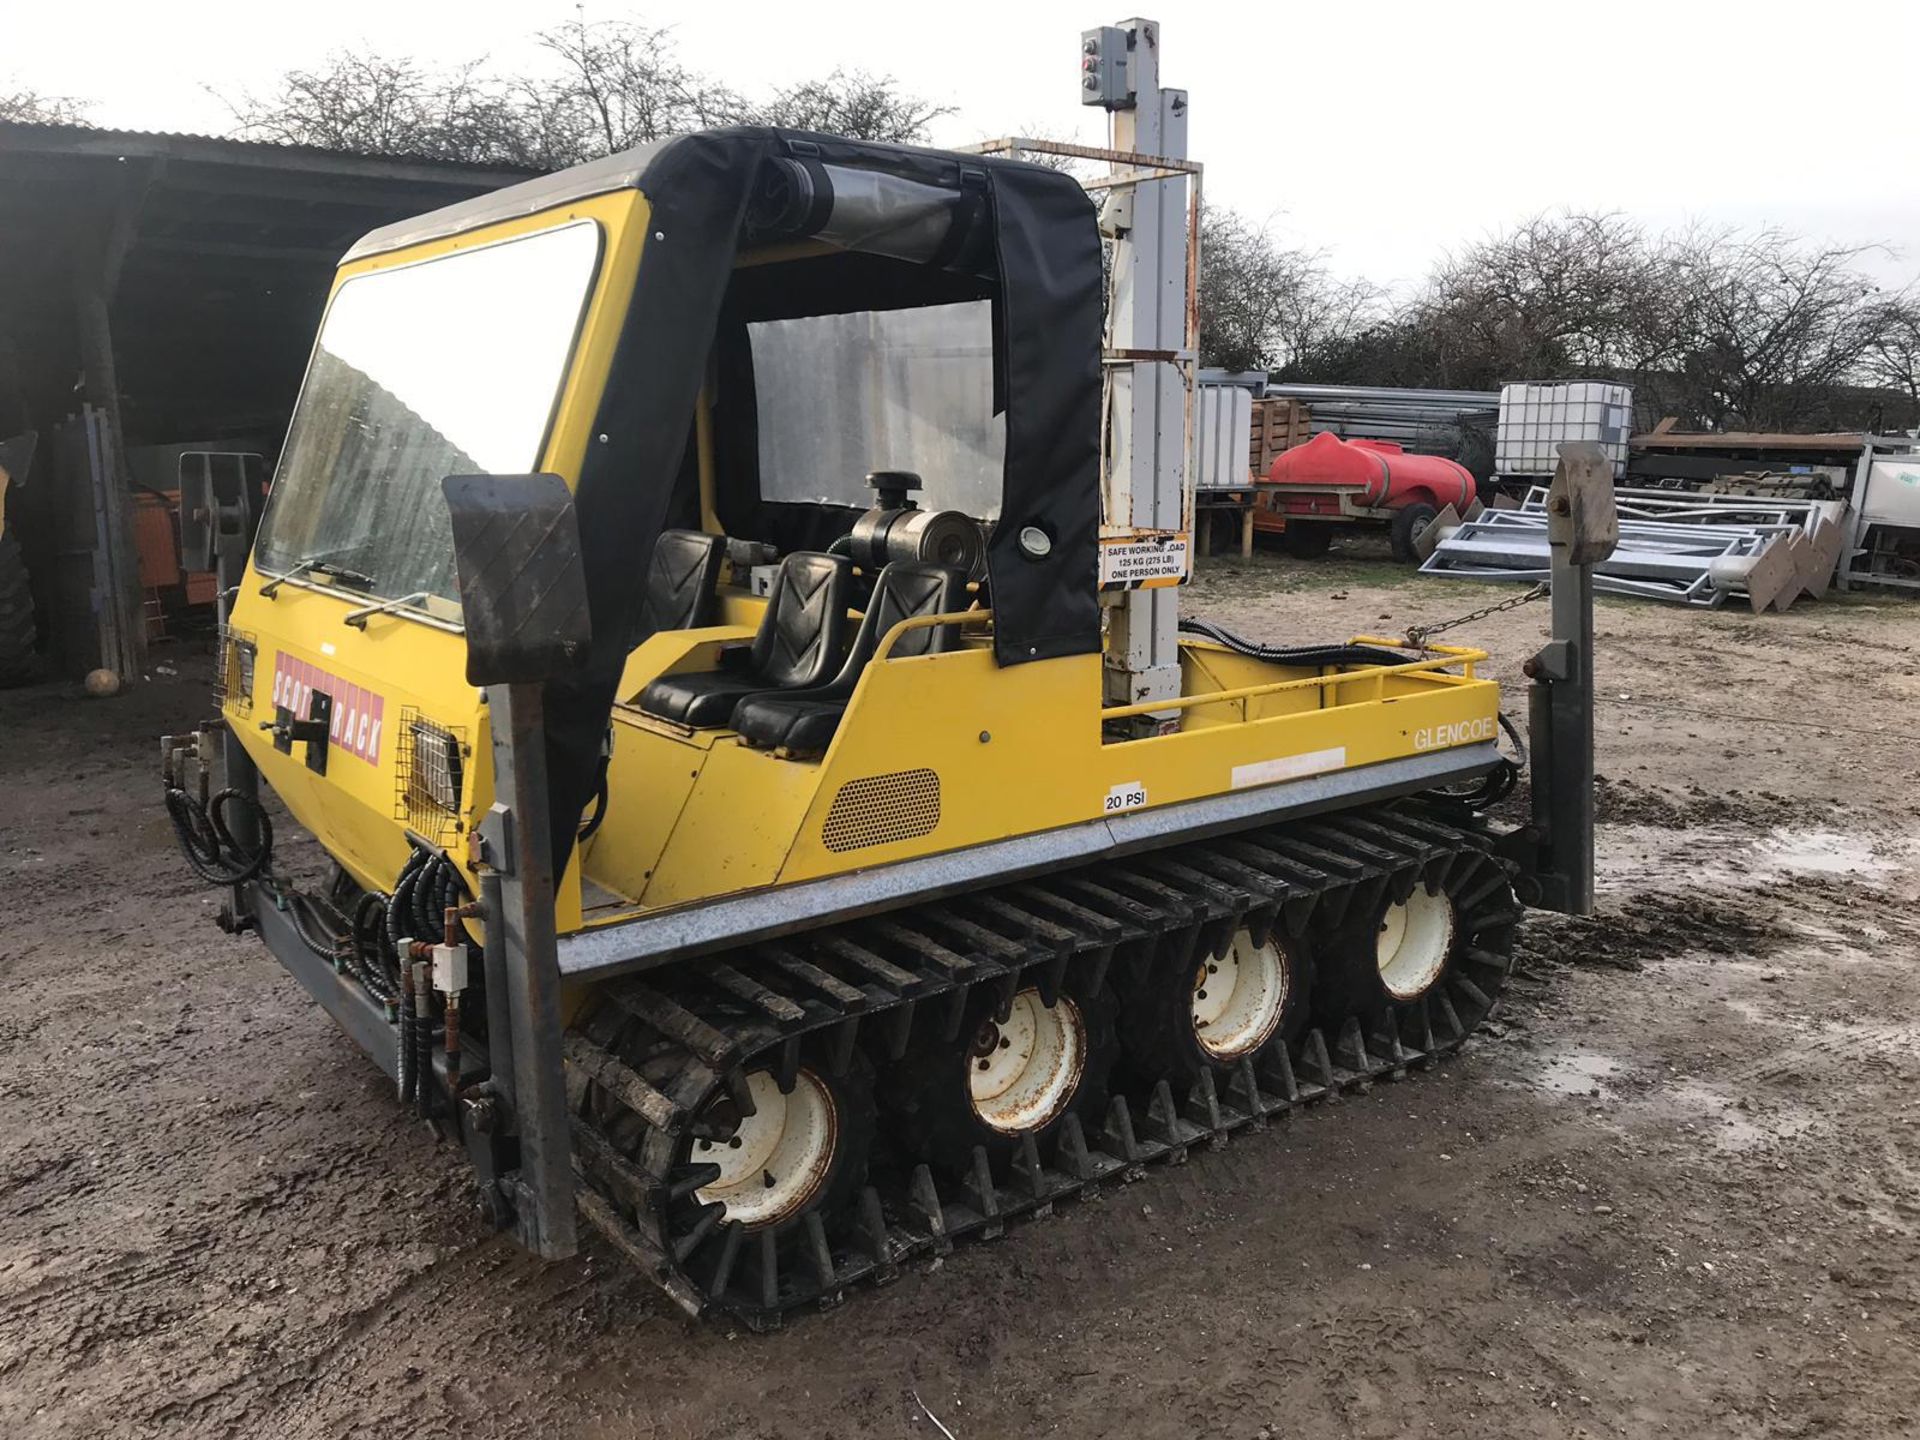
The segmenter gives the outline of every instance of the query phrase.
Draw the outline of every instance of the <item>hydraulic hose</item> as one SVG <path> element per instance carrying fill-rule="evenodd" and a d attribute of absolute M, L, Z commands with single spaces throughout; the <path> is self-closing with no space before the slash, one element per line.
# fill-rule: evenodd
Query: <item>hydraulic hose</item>
<path fill-rule="evenodd" d="M 1381 647 L 1349 644 L 1332 644 L 1297 646 L 1269 646 L 1246 640 L 1209 621 L 1197 619 L 1182 619 L 1179 625 L 1180 632 L 1207 639 L 1239 654 L 1266 662 L 1316 668 L 1346 665 L 1394 665 L 1406 663 L 1407 657 Z"/>
<path fill-rule="evenodd" d="M 264 875 L 270 865 L 273 835 L 270 817 L 259 802 L 231 788 L 219 791 L 204 805 L 181 787 L 167 786 L 163 800 L 183 856 L 190 870 L 207 884 L 218 886 L 239 885 Z M 260 837 L 259 849 L 249 854 L 237 845 L 226 821 L 228 808 L 235 805 L 250 807 L 257 821 Z"/>
<path fill-rule="evenodd" d="M 1462 788 L 1442 788 L 1428 793 L 1432 798 L 1476 812 L 1487 810 L 1503 801 L 1513 792 L 1521 772 L 1527 765 L 1527 749 L 1521 733 L 1505 713 L 1498 714 L 1499 725 L 1514 746 L 1518 759 L 1501 756 L 1492 769 Z"/>
<path fill-rule="evenodd" d="M 415 850 L 410 855 L 397 880 L 386 910 L 385 929 L 390 951 L 397 951 L 402 939 L 411 938 L 402 932 L 411 916 L 412 890 L 424 863 L 429 857 L 426 851 Z"/>

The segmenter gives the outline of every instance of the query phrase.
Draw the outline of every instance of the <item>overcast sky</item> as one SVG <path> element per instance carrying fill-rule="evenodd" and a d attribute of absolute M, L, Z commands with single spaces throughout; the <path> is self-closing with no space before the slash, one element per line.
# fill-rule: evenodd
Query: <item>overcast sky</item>
<path fill-rule="evenodd" d="M 1870 266 L 1888 284 L 1920 274 L 1920 106 L 1911 69 L 1920 53 L 1920 0 L 1712 3 L 1695 0 L 1460 0 L 1456 3 L 1190 3 L 1148 12 L 1165 23 L 1163 80 L 1191 91 L 1191 146 L 1213 198 L 1271 222 L 1289 243 L 1325 250 L 1334 270 L 1396 285 L 1416 281 L 1439 253 L 1537 212 L 1564 206 L 1623 210 L 1659 228 L 1692 220 L 1778 225 L 1824 239 L 1895 246 Z M 316 64 L 334 46 L 363 44 L 447 63 L 484 53 L 502 70 L 531 54 L 530 32 L 571 18 L 572 0 L 337 0 L 326 4 L 97 2 L 9 6 L 0 82 L 93 100 L 98 124 L 222 133 L 232 118 L 210 91 L 268 86 L 286 68 Z M 959 109 L 936 126 L 934 140 L 955 143 L 1027 128 L 1103 143 L 1104 113 L 1077 105 L 1077 37 L 1083 27 L 1124 18 L 1075 0 L 985 0 L 961 6 L 919 3 L 795 4 L 790 0 L 679 0 L 640 7 L 593 3 L 589 16 L 635 15 L 674 27 L 685 61 L 753 95 L 845 65 L 895 75 L 908 89 Z"/>

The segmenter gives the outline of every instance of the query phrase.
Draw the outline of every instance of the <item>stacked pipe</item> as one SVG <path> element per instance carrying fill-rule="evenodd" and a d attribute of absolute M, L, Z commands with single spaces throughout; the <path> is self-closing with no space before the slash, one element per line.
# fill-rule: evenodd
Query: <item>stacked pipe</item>
<path fill-rule="evenodd" d="M 1279 383 L 1265 386 L 1264 396 L 1296 399 L 1308 408 L 1313 433 L 1330 432 L 1343 439 L 1362 438 L 1391 441 L 1416 449 L 1452 448 L 1465 428 L 1476 425 L 1491 429 L 1498 416 L 1499 393 L 1489 392 Z"/>
<path fill-rule="evenodd" d="M 1802 597 L 1823 595 L 1831 582 L 1844 540 L 1845 502 L 1617 488 L 1620 540 L 1614 554 L 1595 568 L 1595 590 L 1708 608 L 1739 599 L 1754 611 L 1785 610 Z M 1448 509 L 1420 539 L 1426 555 L 1422 572 L 1467 579 L 1534 583 L 1546 578 L 1550 570 L 1545 486 L 1535 486 L 1518 507 L 1483 509 L 1476 504 L 1463 516 Z"/>

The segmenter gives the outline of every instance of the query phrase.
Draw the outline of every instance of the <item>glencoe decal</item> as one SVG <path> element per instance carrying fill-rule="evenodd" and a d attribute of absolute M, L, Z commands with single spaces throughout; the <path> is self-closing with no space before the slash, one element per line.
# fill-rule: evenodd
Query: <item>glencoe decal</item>
<path fill-rule="evenodd" d="M 1421 728 L 1414 733 L 1414 746 L 1417 751 L 1445 748 L 1467 743 L 1495 739 L 1495 720 L 1483 717 L 1467 721 Z"/>

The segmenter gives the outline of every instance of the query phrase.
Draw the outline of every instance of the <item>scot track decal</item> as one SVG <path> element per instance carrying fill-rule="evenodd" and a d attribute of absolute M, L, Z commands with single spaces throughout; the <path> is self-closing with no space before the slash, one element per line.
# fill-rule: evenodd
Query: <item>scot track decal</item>
<path fill-rule="evenodd" d="M 384 696 L 361 686 L 352 685 L 313 664 L 293 658 L 283 651 L 276 654 L 272 704 L 286 707 L 295 717 L 305 718 L 314 691 L 331 696 L 332 706 L 328 748 L 349 754 L 378 767 L 384 716 Z"/>

